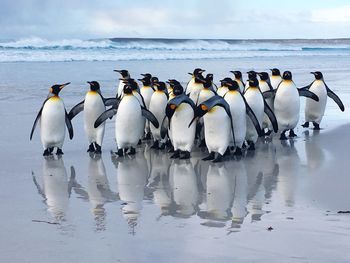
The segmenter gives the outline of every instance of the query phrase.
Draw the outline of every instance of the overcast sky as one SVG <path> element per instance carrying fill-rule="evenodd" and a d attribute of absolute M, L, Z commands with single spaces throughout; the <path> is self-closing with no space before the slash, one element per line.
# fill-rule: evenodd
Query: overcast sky
<path fill-rule="evenodd" d="M 94 0 L 0 0 L 0 39 L 15 39 L 31 37 L 39 37 L 49 39 L 59 39 L 80 38 L 84 39 L 112 37 L 153 37 L 176 38 L 316 38 L 341 38 L 350 37 L 350 0 L 279 0 L 158 0 Z"/>

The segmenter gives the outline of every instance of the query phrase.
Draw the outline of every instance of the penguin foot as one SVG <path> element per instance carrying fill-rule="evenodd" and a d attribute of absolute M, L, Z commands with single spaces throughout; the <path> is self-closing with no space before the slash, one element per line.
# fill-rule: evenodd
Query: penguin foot
<path fill-rule="evenodd" d="M 101 154 L 102 153 L 101 146 L 96 143 L 95 144 L 95 152 L 94 150 L 95 154 Z"/>
<path fill-rule="evenodd" d="M 309 127 L 309 122 L 305 122 L 305 123 L 301 125 L 302 127 L 307 128 Z"/>
<path fill-rule="evenodd" d="M 283 131 L 281 134 L 279 139 L 282 140 L 287 140 L 287 138 L 285 134 L 286 131 Z"/>
<path fill-rule="evenodd" d="M 50 154 L 52 154 L 54 149 L 54 147 L 49 147 L 51 148 L 48 148 Z"/>
<path fill-rule="evenodd" d="M 180 151 L 178 150 L 176 150 L 173 155 L 170 156 L 171 159 L 175 159 L 180 157 Z"/>
<path fill-rule="evenodd" d="M 174 147 L 171 145 L 169 148 L 168 153 L 173 153 L 174 151 Z"/>
<path fill-rule="evenodd" d="M 235 156 L 242 156 L 243 153 L 240 147 L 236 147 L 236 149 L 234 153 Z"/>
<path fill-rule="evenodd" d="M 49 149 L 50 148 L 46 149 L 45 149 L 43 153 L 43 156 L 48 156 L 52 155 L 52 154 Z"/>
<path fill-rule="evenodd" d="M 147 132 L 144 137 L 145 140 L 150 140 L 151 138 L 151 133 L 149 132 Z"/>
<path fill-rule="evenodd" d="M 291 129 L 289 133 L 289 137 L 291 138 L 296 137 L 298 136 L 295 134 L 293 129 Z"/>
<path fill-rule="evenodd" d="M 63 155 L 64 154 L 62 150 L 63 149 L 57 148 L 56 154 L 59 155 Z"/>
<path fill-rule="evenodd" d="M 164 150 L 165 148 L 165 144 L 161 143 L 159 147 L 157 148 L 160 150 Z"/>
<path fill-rule="evenodd" d="M 250 141 L 248 141 L 249 147 L 246 149 L 249 151 L 254 151 L 255 150 L 255 146 L 254 142 Z"/>
<path fill-rule="evenodd" d="M 204 138 L 203 141 L 202 139 L 198 147 L 206 147 L 206 143 Z"/>
<path fill-rule="evenodd" d="M 88 150 L 86 151 L 89 152 L 94 152 L 95 151 L 94 144 L 95 143 L 91 143 L 89 146 Z"/>
<path fill-rule="evenodd" d="M 169 148 L 173 147 L 173 146 L 170 140 L 167 140 L 165 144 L 165 146 Z"/>
<path fill-rule="evenodd" d="M 131 147 L 130 146 L 130 151 L 129 149 L 128 155 L 135 155 L 136 153 L 136 152 L 135 148 Z"/>
<path fill-rule="evenodd" d="M 206 157 L 201 159 L 204 161 L 211 160 L 213 160 L 215 158 L 215 154 L 216 153 L 212 152 Z"/>
<path fill-rule="evenodd" d="M 115 153 L 120 157 L 122 157 L 124 154 L 123 149 L 117 149 L 119 150 Z"/>
<path fill-rule="evenodd" d="M 155 141 L 154 141 L 153 145 L 150 147 L 153 149 L 159 149 L 159 141 L 157 140 Z"/>
<path fill-rule="evenodd" d="M 141 138 L 138 143 L 138 145 L 141 145 L 142 143 Z"/>
<path fill-rule="evenodd" d="M 245 141 L 242 145 L 242 149 L 246 149 L 247 147 Z"/>
<path fill-rule="evenodd" d="M 229 156 L 230 154 L 230 148 L 228 147 L 225 152 L 223 156 Z"/>
<path fill-rule="evenodd" d="M 313 122 L 314 130 L 320 130 L 319 124 L 315 122 Z"/>
<path fill-rule="evenodd" d="M 189 159 L 190 157 L 190 152 L 186 151 L 183 151 L 180 153 L 184 154 L 179 158 L 182 159 Z"/>
<path fill-rule="evenodd" d="M 222 155 L 218 153 L 217 157 L 213 160 L 213 163 L 218 163 L 223 161 L 223 155 Z"/>

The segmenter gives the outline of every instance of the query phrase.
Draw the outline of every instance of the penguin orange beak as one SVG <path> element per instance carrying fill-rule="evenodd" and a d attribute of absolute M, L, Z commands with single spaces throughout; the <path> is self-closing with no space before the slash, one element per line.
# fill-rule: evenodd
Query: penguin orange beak
<path fill-rule="evenodd" d="M 61 90 L 66 86 L 70 84 L 70 82 L 60 85 L 60 90 Z"/>

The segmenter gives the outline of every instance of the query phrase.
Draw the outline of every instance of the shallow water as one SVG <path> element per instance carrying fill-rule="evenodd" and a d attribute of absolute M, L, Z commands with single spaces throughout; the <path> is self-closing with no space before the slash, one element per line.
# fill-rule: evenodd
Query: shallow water
<path fill-rule="evenodd" d="M 161 79 L 175 77 L 183 82 L 187 81 L 186 73 L 198 65 L 214 73 L 216 81 L 235 67 L 245 71 L 252 68 L 266 70 L 272 65 L 293 70 L 297 85 L 305 85 L 313 79 L 307 72 L 317 69 L 323 71 L 329 86 L 338 93 L 348 109 L 350 103 L 348 79 L 350 67 L 350 59 L 343 57 L 329 57 L 326 61 L 316 57 L 291 60 L 282 58 L 273 58 L 269 61 L 245 59 L 235 61 L 223 60 L 183 61 L 28 63 L 1 63 L 0 114 L 3 127 L 0 131 L 1 149 L 0 194 L 1 198 L 0 237 L 0 262 L 63 262 L 191 262 L 200 260 L 204 262 L 267 262 L 347 262 L 350 258 L 350 215 L 336 212 L 350 209 L 347 151 L 350 145 L 347 135 L 349 116 L 347 112 L 341 113 L 333 102 L 329 101 L 321 132 L 297 128 L 298 138 L 282 144 L 276 138 L 271 142 L 260 142 L 254 155 L 216 165 L 199 160 L 207 154 L 196 149 L 190 161 L 171 161 L 167 153 L 150 150 L 148 143 L 138 147 L 136 156 L 116 159 L 110 151 L 115 150 L 113 121 L 107 124 L 102 157 L 90 157 L 86 152 L 87 144 L 83 130 L 82 115 L 74 119 L 75 136 L 72 142 L 66 139 L 63 158 L 43 158 L 38 131 L 35 132 L 33 141 L 28 144 L 30 128 L 49 86 L 57 82 L 73 81 L 61 94 L 68 109 L 81 100 L 87 88 L 86 80 L 100 80 L 104 94 L 113 95 L 116 77 L 111 69 L 123 67 L 129 68 L 134 75 L 148 71 L 157 74 Z"/>

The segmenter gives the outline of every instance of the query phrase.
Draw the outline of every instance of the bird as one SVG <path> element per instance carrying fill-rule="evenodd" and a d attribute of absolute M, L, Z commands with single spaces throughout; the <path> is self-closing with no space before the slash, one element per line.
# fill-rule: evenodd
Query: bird
<path fill-rule="evenodd" d="M 238 83 L 240 91 L 242 92 L 240 93 L 244 93 L 245 87 L 245 83 L 243 81 L 242 75 L 241 71 L 229 71 L 234 74 L 235 78 L 234 80 Z"/>
<path fill-rule="evenodd" d="M 143 98 L 144 98 L 145 106 L 148 110 L 149 108 L 149 107 L 152 95 L 153 94 L 155 90 L 152 85 L 151 80 L 152 76 L 150 73 L 146 73 L 144 74 L 140 74 L 144 77 L 141 79 L 137 79 L 142 82 L 143 86 L 141 87 L 140 92 Z M 150 139 L 151 137 L 151 135 L 149 123 L 150 122 L 146 121 L 145 128 L 145 139 Z"/>
<path fill-rule="evenodd" d="M 122 97 L 123 93 L 123 89 L 124 85 L 123 81 L 128 79 L 131 78 L 130 73 L 129 74 L 128 70 L 114 70 L 114 71 L 119 73 L 121 75 L 121 79 L 119 79 L 119 85 L 118 85 L 116 97 L 120 99 Z"/>
<path fill-rule="evenodd" d="M 58 84 L 54 85 L 50 88 L 49 93 L 47 99 L 43 102 L 42 106 L 39 111 L 34 122 L 30 135 L 30 140 L 32 140 L 33 133 L 39 120 L 40 120 L 41 132 L 41 140 L 44 150 L 43 156 L 47 156 L 52 155 L 55 147 L 57 148 L 56 155 L 63 155 L 62 147 L 64 142 L 65 136 L 65 126 L 67 126 L 69 134 L 69 138 L 72 139 L 74 134 L 72 124 L 68 116 L 63 100 L 59 96 L 60 91 L 66 86 L 70 84 L 70 82 L 63 84 Z"/>
<path fill-rule="evenodd" d="M 320 130 L 320 124 L 324 114 L 327 102 L 327 98 L 328 96 L 334 100 L 342 112 L 345 108 L 342 102 L 338 96 L 328 87 L 324 80 L 323 75 L 319 70 L 315 72 L 310 72 L 315 76 L 315 80 L 307 86 L 301 89 L 307 89 L 317 95 L 320 100 L 317 102 L 311 99 L 306 99 L 305 112 L 305 122 L 302 126 L 305 128 L 309 127 L 309 122 L 312 122 L 315 130 Z"/>

